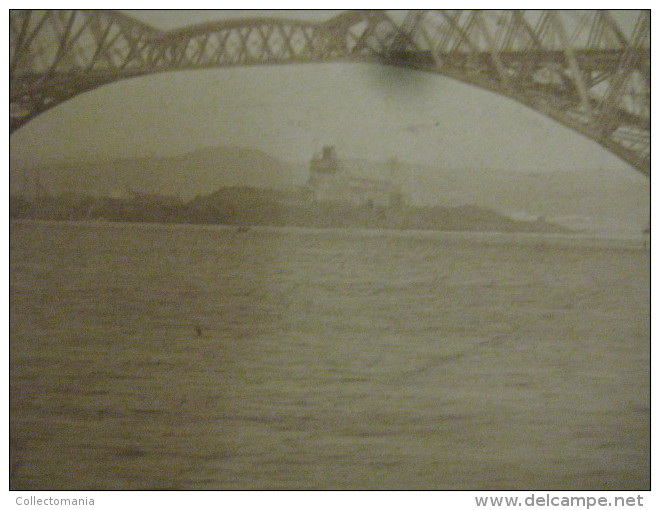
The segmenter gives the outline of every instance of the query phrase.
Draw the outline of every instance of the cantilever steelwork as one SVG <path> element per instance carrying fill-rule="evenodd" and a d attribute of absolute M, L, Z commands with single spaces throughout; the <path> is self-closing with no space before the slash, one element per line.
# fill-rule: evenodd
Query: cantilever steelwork
<path fill-rule="evenodd" d="M 164 32 L 115 11 L 85 10 L 14 11 L 10 12 L 10 128 L 12 132 L 39 114 L 76 95 L 114 81 L 158 72 L 249 65 L 335 61 L 376 62 L 438 73 L 512 98 L 591 138 L 650 177 L 650 11 L 630 12 L 537 10 L 473 11 L 423 10 L 392 13 L 388 11 L 348 11 L 328 21 L 316 23 L 293 20 L 264 18 L 222 21 Z"/>

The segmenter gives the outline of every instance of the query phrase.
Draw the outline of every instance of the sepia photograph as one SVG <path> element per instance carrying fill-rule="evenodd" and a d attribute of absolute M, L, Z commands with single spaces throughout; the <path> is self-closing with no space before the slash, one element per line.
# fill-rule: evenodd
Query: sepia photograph
<path fill-rule="evenodd" d="M 80 491 L 77 505 L 90 505 L 84 491 L 633 491 L 651 491 L 651 84 L 651 10 L 9 10 L 9 491 Z"/>

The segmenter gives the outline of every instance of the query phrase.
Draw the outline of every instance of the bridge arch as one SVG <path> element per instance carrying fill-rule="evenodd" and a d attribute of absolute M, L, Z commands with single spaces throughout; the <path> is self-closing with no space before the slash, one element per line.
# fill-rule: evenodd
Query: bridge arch
<path fill-rule="evenodd" d="M 10 128 L 12 132 L 41 113 L 77 95 L 115 81 L 155 73 L 179 70 L 315 62 L 374 62 L 436 73 L 507 96 L 589 137 L 649 177 L 650 171 L 650 12 L 641 10 L 629 24 L 617 22 L 607 11 L 410 11 L 403 17 L 384 11 L 348 11 L 327 21 L 314 23 L 289 19 L 259 18 L 221 21 L 164 32 L 115 11 L 10 11 Z"/>

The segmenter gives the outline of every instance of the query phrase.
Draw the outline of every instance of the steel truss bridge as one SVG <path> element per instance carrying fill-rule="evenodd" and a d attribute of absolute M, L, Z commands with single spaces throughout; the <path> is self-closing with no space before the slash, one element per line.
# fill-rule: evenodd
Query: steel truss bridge
<path fill-rule="evenodd" d="M 10 132 L 15 131 L 37 115 L 79 94 L 118 80 L 161 72 L 253 65 L 332 62 L 374 62 L 436 73 L 507 96 L 591 138 L 649 177 L 650 171 L 650 11 L 565 11 L 543 10 L 470 11 L 448 10 L 380 11 L 347 11 L 325 22 L 308 22 L 290 19 L 260 18 L 221 21 L 164 32 L 119 12 L 102 10 L 15 10 L 10 12 Z"/>

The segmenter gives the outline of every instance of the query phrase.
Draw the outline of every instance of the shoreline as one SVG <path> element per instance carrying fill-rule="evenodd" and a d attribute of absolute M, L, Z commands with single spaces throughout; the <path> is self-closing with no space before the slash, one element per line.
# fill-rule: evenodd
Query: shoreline
<path fill-rule="evenodd" d="M 303 235 L 326 235 L 361 238 L 402 238 L 469 243 L 485 245 L 537 246 L 569 247 L 650 250 L 650 234 L 628 235 L 605 235 L 598 233 L 573 232 L 569 233 L 485 231 L 469 230 L 461 231 L 453 230 L 399 229 L 352 227 L 345 228 L 337 227 L 324 228 L 293 226 L 239 225 L 192 223 L 127 222 L 104 220 L 55 220 L 16 218 L 10 220 L 10 230 L 13 225 L 28 224 L 53 224 L 77 227 L 104 226 L 115 228 L 128 227 L 146 229 L 178 230 L 182 229 L 202 231 L 230 231 L 240 235 L 248 235 L 252 233 L 295 233 Z"/>

